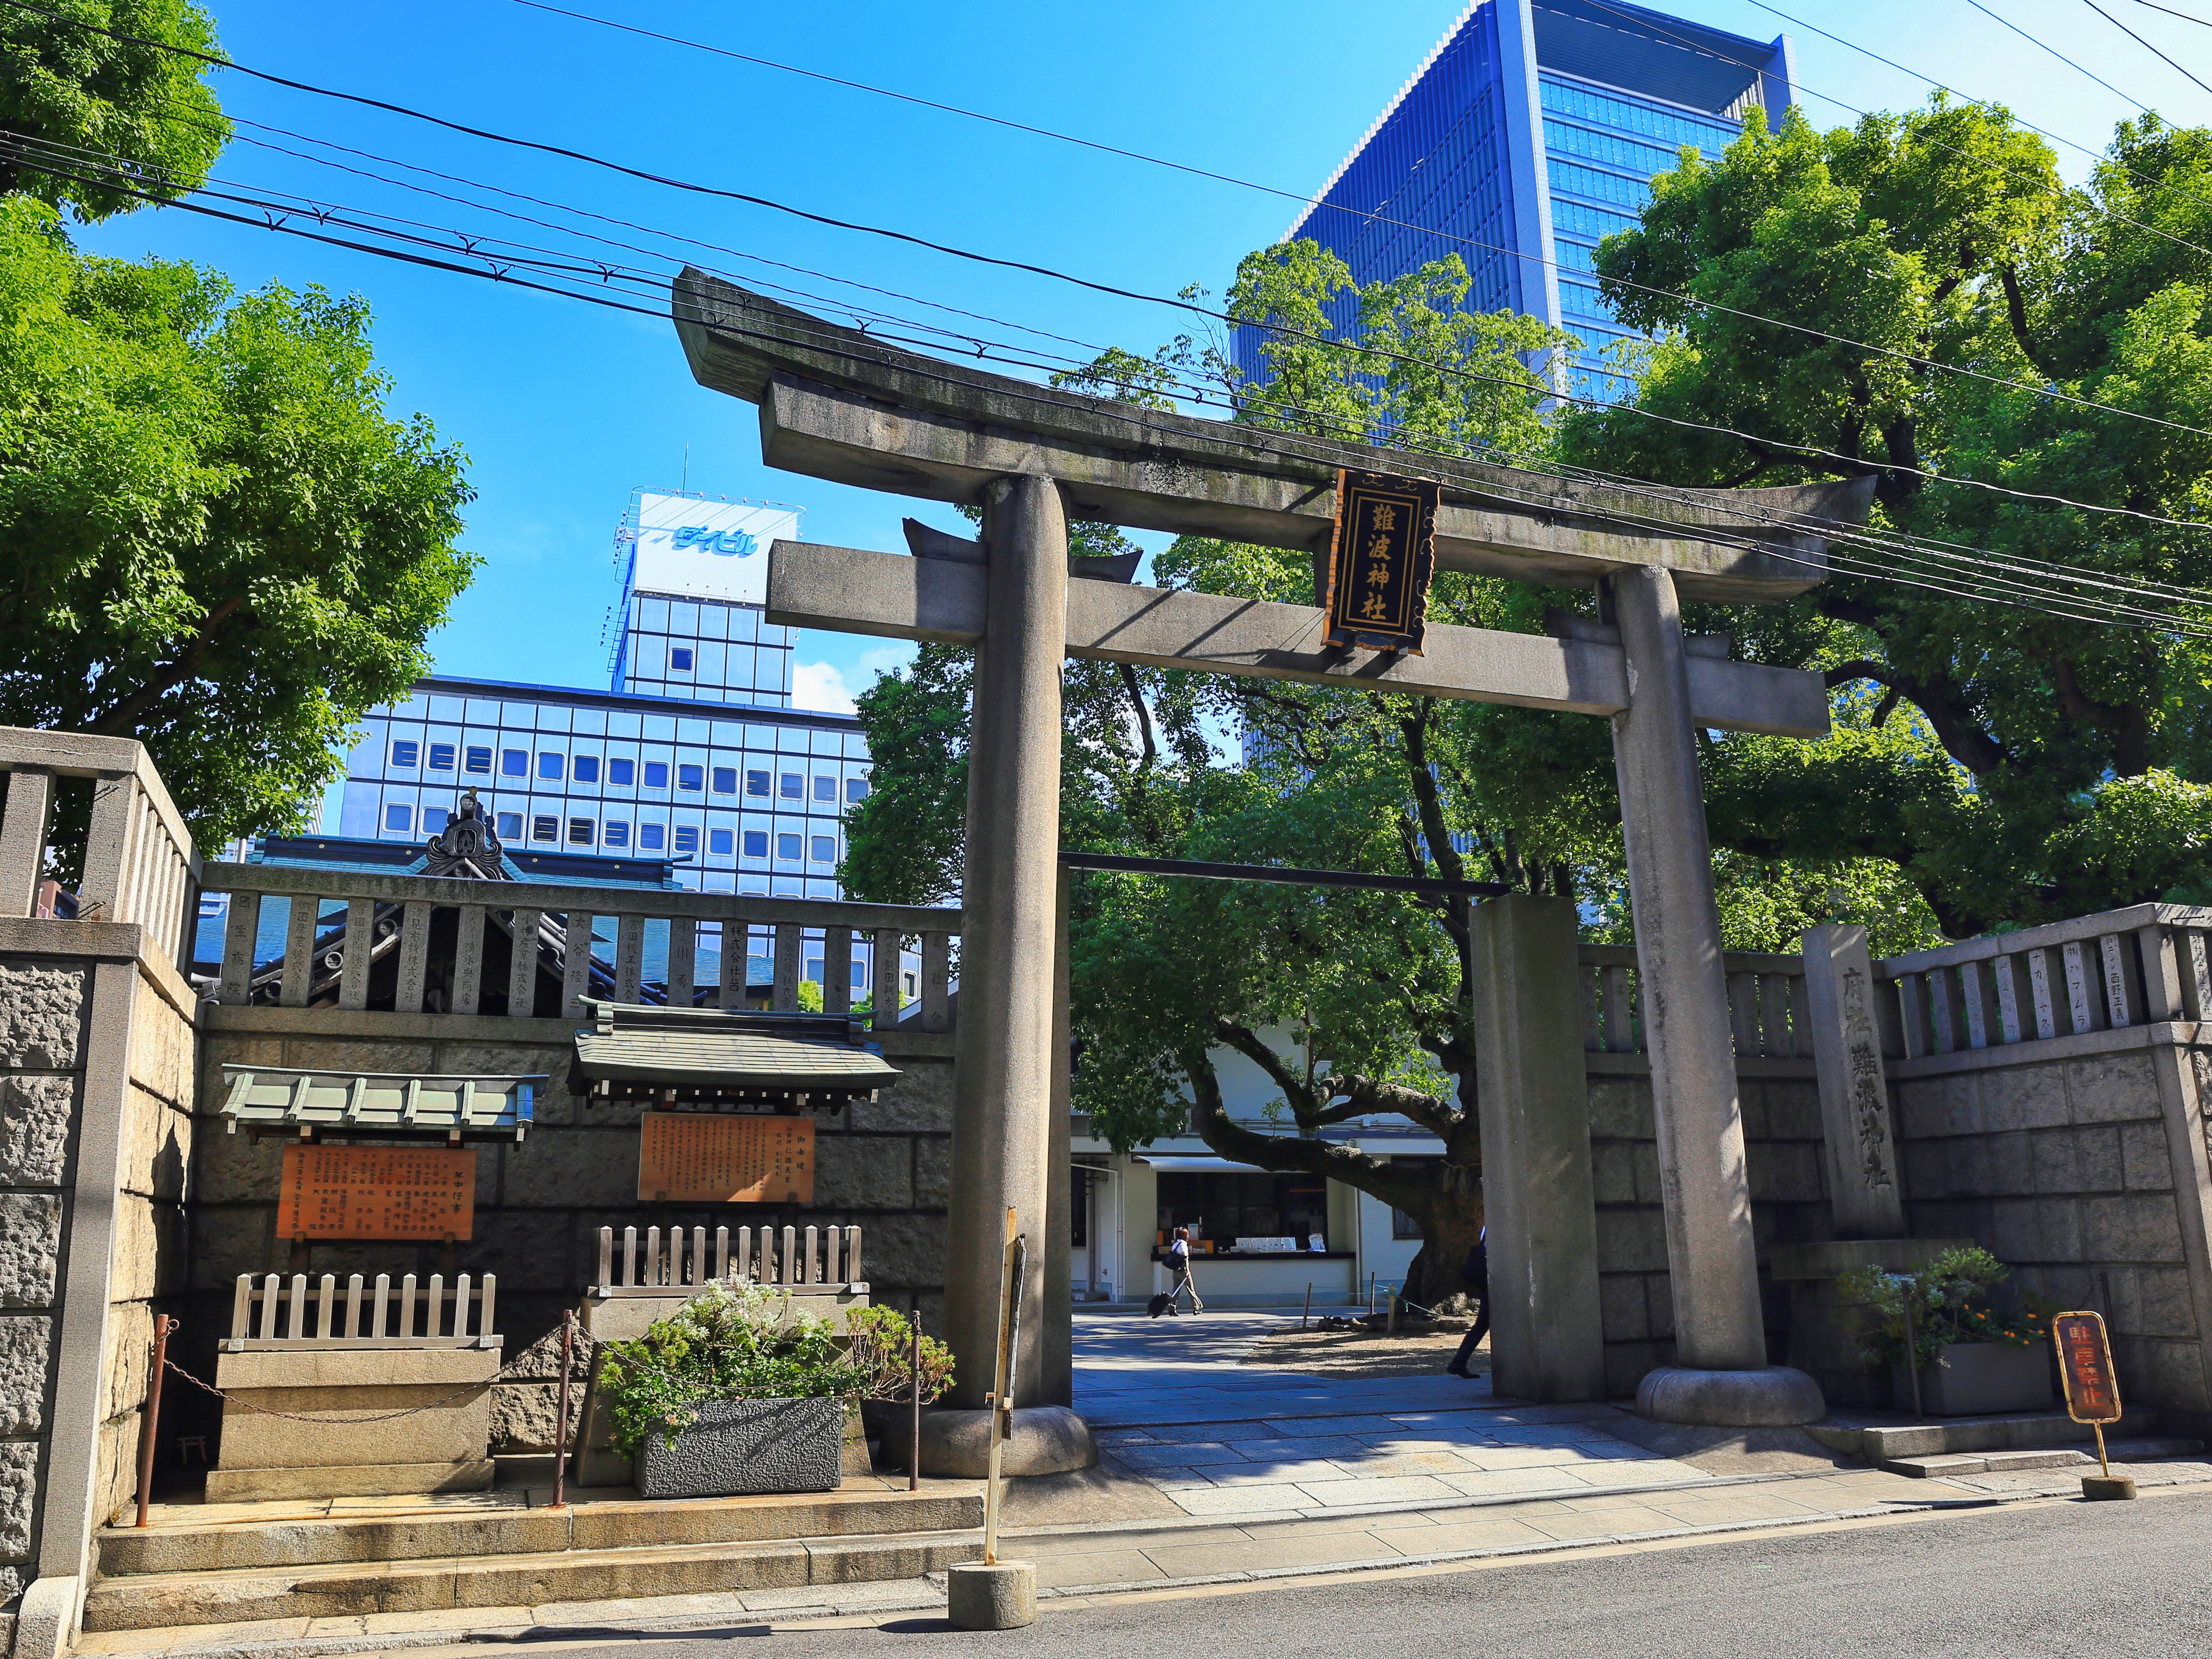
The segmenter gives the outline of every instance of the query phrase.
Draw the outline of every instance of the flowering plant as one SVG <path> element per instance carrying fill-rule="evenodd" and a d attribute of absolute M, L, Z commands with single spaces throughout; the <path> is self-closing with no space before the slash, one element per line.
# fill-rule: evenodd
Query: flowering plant
<path fill-rule="evenodd" d="M 2058 1305 L 2031 1294 L 2021 1297 L 2019 1310 L 2005 1310 L 1986 1305 L 1990 1290 L 2010 1274 L 2010 1269 L 1984 1249 L 1968 1245 L 1945 1250 L 1908 1273 L 1893 1273 L 1871 1266 L 1843 1276 L 1837 1284 L 1839 1300 L 1864 1307 L 1868 1316 L 1860 1327 L 1863 1357 L 1872 1364 L 1902 1363 L 1906 1358 L 1908 1328 L 1916 1367 L 1943 1363 L 1943 1352 L 1957 1342 L 1987 1342 L 2025 1348 L 2048 1339 L 2050 1317 Z"/>

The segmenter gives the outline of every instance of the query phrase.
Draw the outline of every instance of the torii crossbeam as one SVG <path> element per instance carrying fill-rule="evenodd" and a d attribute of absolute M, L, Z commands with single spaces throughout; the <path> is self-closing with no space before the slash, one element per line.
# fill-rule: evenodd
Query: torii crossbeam
<path fill-rule="evenodd" d="M 1693 733 L 1700 726 L 1819 738 L 1829 729 L 1820 676 L 1728 660 L 1725 641 L 1684 638 L 1680 600 L 1772 602 L 1806 590 L 1827 571 L 1820 522 L 1863 520 L 1870 495 L 1864 483 L 1761 491 L 1650 491 L 1231 425 L 1050 389 L 896 348 L 688 269 L 674 286 L 672 315 L 696 380 L 760 405 L 763 458 L 770 465 L 893 493 L 981 507 L 982 538 L 948 559 L 779 542 L 770 552 L 769 621 L 977 646 L 970 746 L 960 1039 L 957 1049 L 945 1334 L 960 1362 L 955 1405 L 926 1443 L 943 1474 L 979 1473 L 984 1358 L 994 1347 L 1001 1216 L 1012 1206 L 1032 1232 L 1045 1224 L 1052 1154 L 1053 1000 L 1062 660 L 1066 655 L 1569 710 L 1613 720 L 1650 1061 L 1674 1308 L 1679 1387 L 1643 1399 L 1696 1397 L 1699 1420 L 1770 1424 L 1815 1420 L 1826 1407 L 1810 1377 L 1766 1364 L 1720 941 Z M 1419 658 L 1326 651 L 1320 610 L 1069 579 L 1069 518 L 1320 552 L 1331 537 L 1338 467 L 1417 471 L 1441 481 L 1437 566 L 1600 591 L 1602 622 L 1568 619 L 1553 638 L 1431 624 Z M 1094 1456 L 1079 1419 L 1050 1408 L 1018 1413 L 1013 1469 L 1043 1474 Z M 1030 1328 L 1018 1369 L 1029 1407 L 1047 1373 Z M 1035 1252 L 1029 1305 L 1042 1306 L 1042 1252 Z"/>

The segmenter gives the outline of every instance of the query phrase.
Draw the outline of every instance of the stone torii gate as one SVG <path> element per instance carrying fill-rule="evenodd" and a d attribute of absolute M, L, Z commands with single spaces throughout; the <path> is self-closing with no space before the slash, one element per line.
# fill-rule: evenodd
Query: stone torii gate
<path fill-rule="evenodd" d="M 918 557 L 785 542 L 772 549 L 767 614 L 773 623 L 976 646 L 969 786 L 960 1040 L 957 1049 L 945 1321 L 959 1378 L 924 1448 L 941 1474 L 979 1470 L 1005 1207 L 1039 1231 L 1065 1133 L 1052 1118 L 1061 660 L 1066 656 L 1562 709 L 1613 720 L 1656 1124 L 1679 1364 L 1646 1376 L 1638 1410 L 1668 1420 L 1749 1425 L 1810 1422 L 1826 1411 L 1812 1378 L 1766 1361 L 1719 930 L 1693 736 L 1698 726 L 1821 738 L 1829 727 L 1820 676 L 1729 660 L 1727 640 L 1685 638 L 1680 601 L 1775 602 L 1826 576 L 1826 543 L 1804 521 L 1863 520 L 1869 495 L 1863 484 L 1649 495 L 1507 468 L 1232 426 L 1047 388 L 897 349 L 688 269 L 672 291 L 675 325 L 699 383 L 757 404 L 766 464 L 842 483 L 982 508 L 981 542 L 916 535 Z M 1601 622 L 1571 618 L 1541 637 L 1431 623 L 1420 657 L 1328 650 L 1321 610 L 1070 578 L 1069 518 L 1326 553 L 1339 466 L 1376 472 L 1413 468 L 1442 482 L 1436 566 L 1600 591 Z M 1033 1323 L 1018 1367 L 1016 1473 L 1083 1467 L 1096 1457 L 1079 1419 L 1042 1401 L 1044 1352 Z M 1580 1273 L 1595 1310 L 1595 1264 L 1522 1237 L 1493 1248 L 1493 1278 Z M 1043 1252 L 1035 1252 L 1025 1303 L 1043 1308 Z"/>

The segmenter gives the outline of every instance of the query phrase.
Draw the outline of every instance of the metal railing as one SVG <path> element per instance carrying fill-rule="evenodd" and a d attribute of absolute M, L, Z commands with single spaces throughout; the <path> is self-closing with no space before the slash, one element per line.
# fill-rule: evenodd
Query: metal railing
<path fill-rule="evenodd" d="M 179 969 L 188 965 L 202 868 L 185 823 L 142 744 L 137 740 L 0 726 L 0 772 L 6 775 L 5 812 L 0 812 L 0 917 L 33 917 L 52 822 L 56 778 L 84 777 L 93 780 L 93 799 L 76 919 L 140 924 L 150 942 Z"/>
<path fill-rule="evenodd" d="M 1730 952 L 1723 957 L 1735 1051 L 1739 1057 L 1810 1058 L 1812 1044 L 1802 957 L 1796 955 Z M 1640 976 L 1634 947 L 1582 944 L 1577 952 L 1586 1052 L 1641 1053 L 1647 1048 L 1640 1007 Z"/>
<path fill-rule="evenodd" d="M 952 941 L 960 933 L 960 910 L 678 890 L 482 880 L 224 862 L 205 866 L 204 890 L 229 896 L 216 999 L 222 1003 L 472 1015 L 497 1012 L 580 1018 L 584 997 L 693 1006 L 712 990 L 722 1007 L 744 1006 L 751 937 L 757 929 L 773 935 L 772 1008 L 797 1010 L 808 931 L 822 933 L 822 998 L 825 1012 L 849 1012 L 854 937 L 873 945 L 872 1008 L 901 1010 L 902 942 L 919 939 L 918 1011 L 899 1022 L 911 1030 L 950 1031 Z M 290 904 L 281 963 L 256 963 L 262 903 L 273 897 Z M 665 925 L 665 975 L 649 987 L 644 975 L 647 926 Z M 503 983 L 487 982 L 485 948 L 495 934 L 505 936 L 508 967 Z M 720 951 L 718 988 L 700 984 L 696 970 L 702 937 Z M 390 981 L 372 993 L 373 970 L 389 963 Z M 611 941 L 595 931 L 611 922 Z"/>
<path fill-rule="evenodd" d="M 861 1228 L 854 1226 L 818 1228 L 811 1224 L 801 1230 L 787 1224 L 781 1229 L 779 1251 L 775 1228 L 760 1227 L 756 1254 L 754 1228 L 737 1228 L 732 1254 L 732 1230 L 725 1224 L 714 1230 L 711 1256 L 706 1228 L 669 1228 L 665 1245 L 660 1226 L 647 1227 L 641 1242 L 637 1226 L 623 1227 L 618 1250 L 613 1227 L 599 1229 L 597 1295 L 665 1295 L 721 1281 L 828 1291 L 866 1288 L 861 1269 Z"/>
<path fill-rule="evenodd" d="M 1910 1059 L 2175 1020 L 2203 1020 L 2212 1008 L 2212 961 L 2207 960 L 2212 909 L 2165 904 L 2144 904 L 1875 962 L 1875 978 L 1895 986 L 1895 1000 L 1882 1000 L 1886 1046 L 1892 1057 Z"/>
<path fill-rule="evenodd" d="M 258 1282 L 251 1273 L 236 1277 L 230 1339 L 222 1345 L 229 1352 L 270 1349 L 496 1348 L 502 1340 L 493 1332 L 497 1276 L 488 1273 L 472 1287 L 471 1275 L 460 1273 L 448 1288 L 441 1274 L 432 1274 L 419 1295 L 416 1275 L 405 1273 L 395 1287 L 390 1274 L 379 1274 L 369 1286 L 360 1273 L 350 1275 L 340 1297 L 334 1275 L 324 1273 L 312 1297 L 307 1274 L 295 1273 L 287 1286 L 280 1276 L 271 1273 Z"/>

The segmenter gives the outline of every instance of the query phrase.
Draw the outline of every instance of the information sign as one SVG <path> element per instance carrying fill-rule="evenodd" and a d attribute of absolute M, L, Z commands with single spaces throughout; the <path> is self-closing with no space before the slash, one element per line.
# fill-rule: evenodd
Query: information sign
<path fill-rule="evenodd" d="M 395 1146 L 288 1145 L 283 1149 L 277 1227 L 279 1237 L 359 1240 L 465 1241 L 472 1237 L 477 1154 L 473 1150 Z"/>
<path fill-rule="evenodd" d="M 1336 515 L 1322 608 L 1328 618 L 1327 642 L 1334 647 L 1358 645 L 1418 655 L 1421 651 L 1425 623 L 1425 606 L 1433 568 L 1435 523 L 1441 490 L 1435 482 L 1342 469 L 1339 470 Z"/>
<path fill-rule="evenodd" d="M 642 1120 L 638 1195 L 641 1200 L 684 1203 L 807 1202 L 813 1199 L 815 1123 L 811 1117 L 690 1113 L 647 1113 Z"/>

